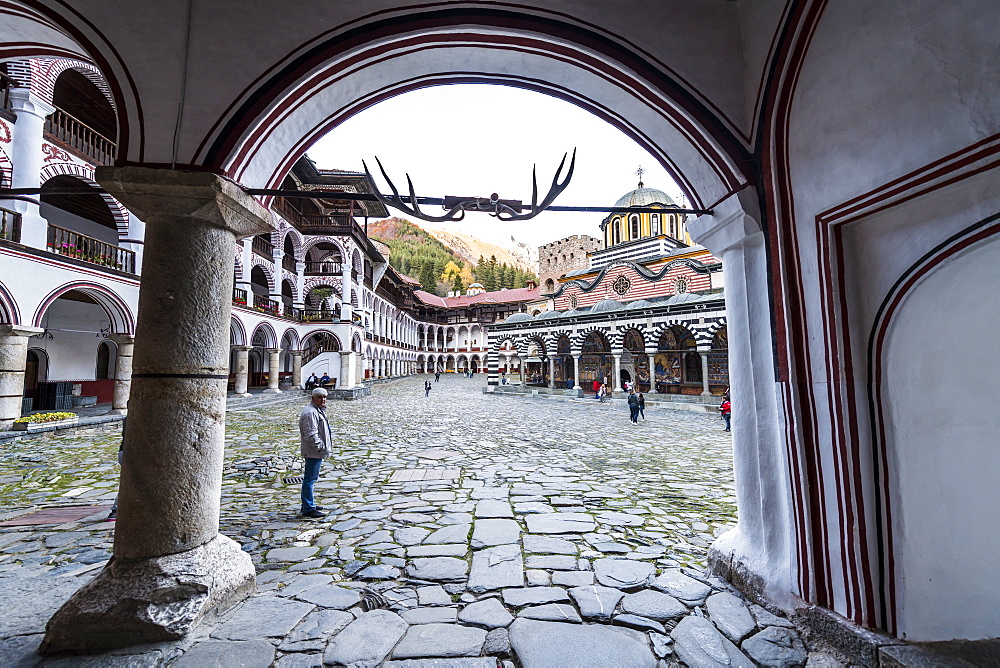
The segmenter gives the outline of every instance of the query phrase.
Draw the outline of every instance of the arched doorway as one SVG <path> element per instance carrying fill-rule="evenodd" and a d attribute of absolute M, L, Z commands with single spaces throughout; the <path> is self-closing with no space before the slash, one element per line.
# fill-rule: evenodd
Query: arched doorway
<path fill-rule="evenodd" d="M 638 391 L 650 392 L 648 374 L 648 364 L 645 354 L 645 343 L 642 333 L 636 329 L 628 329 L 623 338 L 623 351 L 621 359 L 621 387 L 625 387 L 624 383 L 636 383 Z"/>
<path fill-rule="evenodd" d="M 582 345 L 581 365 L 580 376 L 581 386 L 590 390 L 594 382 L 608 384 L 610 390 L 613 383 L 612 377 L 613 373 L 613 361 L 610 344 L 607 338 L 602 332 L 592 331 L 585 336 Z"/>

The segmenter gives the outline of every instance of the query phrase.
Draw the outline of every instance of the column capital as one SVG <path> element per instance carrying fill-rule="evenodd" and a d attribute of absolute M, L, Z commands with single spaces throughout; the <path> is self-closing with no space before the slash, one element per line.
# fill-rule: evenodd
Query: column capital
<path fill-rule="evenodd" d="M 270 232 L 274 227 L 273 217 L 257 200 L 243 191 L 235 182 L 210 173 L 131 166 L 123 167 L 99 166 L 95 172 L 95 180 L 139 218 L 148 224 L 180 217 L 202 221 L 209 225 L 226 229 L 240 238 Z"/>
<path fill-rule="evenodd" d="M 687 230 L 695 242 L 708 248 L 713 254 L 720 256 L 729 250 L 762 235 L 761 215 L 756 192 L 752 186 L 748 187 L 730 196 L 715 206 L 711 215 L 702 215 L 687 224 Z"/>
<path fill-rule="evenodd" d="M 0 337 L 29 337 L 41 334 L 45 331 L 43 328 L 23 326 L 22 325 L 0 324 Z"/>
<path fill-rule="evenodd" d="M 294 357 L 300 357 L 304 354 L 304 350 L 289 350 L 288 352 Z"/>
<path fill-rule="evenodd" d="M 268 348 L 264 350 L 269 354 L 279 354 L 282 350 L 278 348 Z"/>
<path fill-rule="evenodd" d="M 230 345 L 231 350 L 238 352 L 249 352 L 253 347 L 249 346 Z"/>
<path fill-rule="evenodd" d="M 9 92 L 9 98 L 11 105 L 12 111 L 17 115 L 25 113 L 33 115 L 43 119 L 54 112 L 56 108 L 50 103 L 44 100 L 29 88 L 12 88 Z"/>
<path fill-rule="evenodd" d="M 135 343 L 135 338 L 134 334 L 120 334 L 111 334 L 108 338 L 117 345 L 131 345 Z"/>

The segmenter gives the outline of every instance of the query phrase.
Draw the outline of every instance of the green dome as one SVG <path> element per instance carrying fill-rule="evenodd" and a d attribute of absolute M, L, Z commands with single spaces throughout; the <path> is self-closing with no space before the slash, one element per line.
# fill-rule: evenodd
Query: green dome
<path fill-rule="evenodd" d="M 661 204 L 669 206 L 676 206 L 671 197 L 659 189 L 641 187 L 626 194 L 615 203 L 614 207 L 643 207 L 655 204 Z"/>

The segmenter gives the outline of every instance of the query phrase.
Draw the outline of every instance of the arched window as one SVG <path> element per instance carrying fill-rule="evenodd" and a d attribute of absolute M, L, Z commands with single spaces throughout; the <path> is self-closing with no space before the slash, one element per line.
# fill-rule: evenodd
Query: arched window
<path fill-rule="evenodd" d="M 632 214 L 629 219 L 630 229 L 630 239 L 636 239 L 640 237 L 639 215 L 635 214 Z"/>
<path fill-rule="evenodd" d="M 660 214 L 651 214 L 651 236 L 658 236 L 660 233 Z"/>
<path fill-rule="evenodd" d="M 671 237 L 677 238 L 676 216 L 672 215 L 670 217 L 669 215 L 670 233 Z"/>
<path fill-rule="evenodd" d="M 621 219 L 615 219 L 612 223 L 612 245 L 620 244 L 621 238 L 621 232 L 620 225 Z"/>

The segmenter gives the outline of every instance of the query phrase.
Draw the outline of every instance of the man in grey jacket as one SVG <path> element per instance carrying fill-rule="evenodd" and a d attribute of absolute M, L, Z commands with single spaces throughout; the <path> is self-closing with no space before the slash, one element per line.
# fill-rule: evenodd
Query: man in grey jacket
<path fill-rule="evenodd" d="M 321 518 L 327 516 L 315 503 L 313 493 L 315 483 L 318 479 L 322 459 L 332 454 L 332 433 L 325 411 L 328 392 L 322 388 L 317 388 L 312 391 L 310 403 L 302 410 L 299 420 L 300 437 L 301 441 L 300 452 L 305 459 L 305 463 L 301 494 L 301 516 L 312 518 Z"/>

